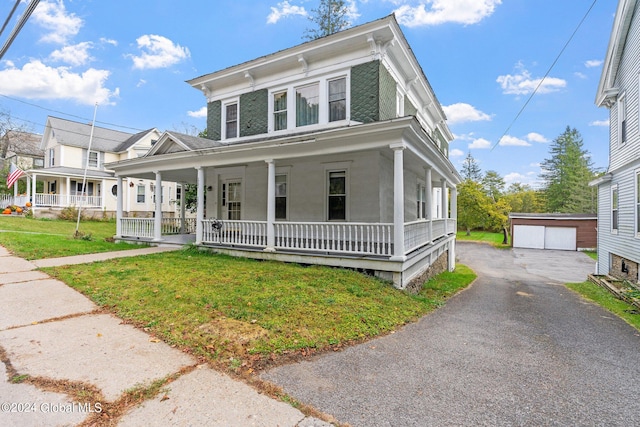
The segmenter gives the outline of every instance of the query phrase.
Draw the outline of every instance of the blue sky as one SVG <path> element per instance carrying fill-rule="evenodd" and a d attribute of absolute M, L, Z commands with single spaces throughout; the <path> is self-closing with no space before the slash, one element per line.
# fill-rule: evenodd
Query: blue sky
<path fill-rule="evenodd" d="M 0 109 L 33 132 L 42 133 L 47 114 L 89 123 L 98 102 L 96 124 L 131 132 L 151 128 L 189 132 L 205 129 L 206 98 L 184 81 L 302 43 L 304 30 L 311 25 L 307 14 L 318 5 L 317 0 L 191 0 L 183 3 L 170 0 L 42 0 L 0 63 Z M 357 25 L 395 13 L 413 50 L 448 117 L 451 130 L 456 137 L 451 146 L 451 160 L 458 169 L 469 151 L 484 171 L 495 170 L 508 182 L 536 184 L 540 171 L 539 163 L 549 156 L 549 144 L 569 126 L 580 131 L 596 167 L 604 169 L 608 161 L 608 111 L 593 104 L 611 30 L 617 1 L 597 0 L 587 18 L 519 118 L 509 127 L 591 6 L 592 0 L 348 0 L 351 24 Z M 0 40 L 3 45 L 18 16 L 27 8 L 24 0 Z M 4 21 L 15 1 L 0 0 L 0 15 Z"/>

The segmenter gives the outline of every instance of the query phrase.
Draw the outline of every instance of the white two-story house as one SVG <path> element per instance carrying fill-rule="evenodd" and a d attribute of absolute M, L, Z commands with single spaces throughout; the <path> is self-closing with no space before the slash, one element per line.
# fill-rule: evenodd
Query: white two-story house
<path fill-rule="evenodd" d="M 29 169 L 24 179 L 28 180 L 28 199 L 32 201 L 32 208 L 35 216 L 55 215 L 60 209 L 71 206 L 82 209 L 85 215 L 94 217 L 115 216 L 117 196 L 117 182 L 113 171 L 107 168 L 104 164 L 121 160 L 137 158 L 147 153 L 160 136 L 158 129 L 151 129 L 135 134 L 99 127 L 55 117 L 48 117 L 40 146 L 44 153 L 44 168 Z M 155 211 L 155 182 L 137 179 L 126 179 L 126 185 L 122 187 L 124 207 L 128 215 L 143 217 L 152 216 Z M 161 191 L 162 211 L 168 216 L 173 216 L 181 210 L 177 204 L 179 188 L 175 182 L 164 182 Z"/>
<path fill-rule="evenodd" d="M 640 125 L 639 117 L 640 91 L 640 7 L 637 0 L 620 0 L 618 6 L 601 78 L 597 91 L 596 104 L 608 108 L 610 120 L 609 165 L 606 174 L 591 183 L 598 186 L 598 273 L 609 274 L 638 283 L 638 267 L 640 260 Z"/>
<path fill-rule="evenodd" d="M 355 268 L 372 272 L 403 288 L 420 281 L 425 272 L 455 268 L 456 187 L 461 178 L 448 158 L 448 144 L 453 138 L 446 124 L 445 114 L 393 15 L 190 80 L 189 85 L 205 94 L 208 111 L 207 139 L 169 133 L 163 134 L 156 145 L 143 157 L 108 165 L 119 176 L 197 184 L 197 216 L 195 244 L 222 252 L 249 257 Z M 147 220 L 148 226 L 119 213 L 118 238 L 164 241 L 162 219 Z"/>

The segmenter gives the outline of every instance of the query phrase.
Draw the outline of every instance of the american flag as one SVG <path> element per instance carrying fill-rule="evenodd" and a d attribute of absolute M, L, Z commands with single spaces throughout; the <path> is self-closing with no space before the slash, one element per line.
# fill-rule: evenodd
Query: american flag
<path fill-rule="evenodd" d="M 23 170 L 19 168 L 13 163 L 11 163 L 10 168 L 9 174 L 7 175 L 7 179 L 6 183 L 8 189 L 9 188 L 21 177 L 25 174 Z"/>

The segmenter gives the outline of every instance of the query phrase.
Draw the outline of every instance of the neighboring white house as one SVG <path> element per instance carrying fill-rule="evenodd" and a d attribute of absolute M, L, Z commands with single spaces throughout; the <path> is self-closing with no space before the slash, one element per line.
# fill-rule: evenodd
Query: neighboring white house
<path fill-rule="evenodd" d="M 596 105 L 608 107 L 610 114 L 609 166 L 606 174 L 591 183 L 598 186 L 598 273 L 603 274 L 610 274 L 637 282 L 640 259 L 640 133 L 639 124 L 640 58 L 640 8 L 636 0 L 620 0 L 618 6 L 596 98 Z"/>
<path fill-rule="evenodd" d="M 46 212 L 55 212 L 67 206 L 81 207 L 86 214 L 92 216 L 114 216 L 116 211 L 117 191 L 117 182 L 113 172 L 105 167 L 106 163 L 140 157 L 149 151 L 160 136 L 158 129 L 151 129 L 135 134 L 108 129 L 96 126 L 92 129 L 92 125 L 54 117 L 48 117 L 46 127 L 39 147 L 44 151 L 44 168 L 29 169 L 26 176 L 28 193 L 24 198 L 32 201 L 34 216 L 42 215 Z M 128 179 L 122 189 L 124 208 L 129 215 L 145 217 L 150 216 L 155 212 L 155 182 L 137 179 Z M 170 217 L 181 210 L 176 202 L 179 198 L 177 184 L 173 182 L 164 182 L 162 188 L 162 211 Z M 37 182 L 42 182 L 43 191 L 36 192 Z M 85 178 L 86 167 L 86 192 L 81 184 Z"/>
<path fill-rule="evenodd" d="M 448 157 L 448 143 L 454 138 L 447 126 L 444 112 L 393 15 L 190 80 L 189 84 L 207 97 L 207 139 L 166 132 L 145 156 L 108 165 L 118 176 L 196 183 L 198 204 L 195 243 L 225 253 L 256 258 L 357 268 L 370 271 L 404 289 L 427 271 L 455 268 L 456 186 L 462 180 Z M 163 218 L 143 221 L 125 216 L 124 207 L 118 212 L 118 239 L 166 241 Z"/>

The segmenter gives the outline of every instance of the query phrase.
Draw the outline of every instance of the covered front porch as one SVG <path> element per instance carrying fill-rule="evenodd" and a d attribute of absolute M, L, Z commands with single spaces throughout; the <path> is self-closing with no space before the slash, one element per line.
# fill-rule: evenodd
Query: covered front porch
<path fill-rule="evenodd" d="M 351 129 L 341 130 L 341 135 L 329 135 L 323 142 L 320 131 L 310 143 L 309 137 L 293 137 L 200 150 L 175 152 L 173 146 L 164 153 L 153 153 L 145 160 L 128 161 L 112 165 L 117 177 L 117 226 L 116 239 L 157 244 L 193 243 L 197 246 L 236 256 L 363 269 L 393 282 L 396 287 L 404 288 L 438 259 L 446 256 L 446 268 L 453 270 L 455 262 L 456 202 L 456 176 L 451 165 L 432 142 L 417 144 L 409 138 L 403 140 L 401 127 L 394 127 L 386 134 L 372 130 L 366 144 L 360 145 L 362 135 L 351 135 Z M 185 193 L 181 191 L 179 203 L 181 213 L 175 218 L 164 218 L 157 197 L 154 218 L 124 217 L 122 195 L 124 176 L 155 180 L 155 189 L 160 188 L 164 179 L 196 187 L 196 218 L 187 219 Z M 171 144 L 161 139 L 158 144 Z"/>

